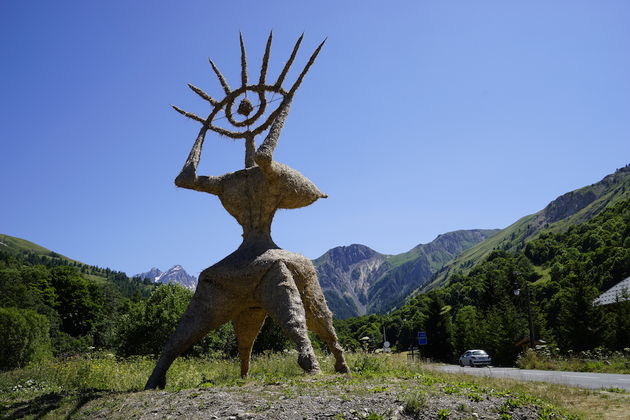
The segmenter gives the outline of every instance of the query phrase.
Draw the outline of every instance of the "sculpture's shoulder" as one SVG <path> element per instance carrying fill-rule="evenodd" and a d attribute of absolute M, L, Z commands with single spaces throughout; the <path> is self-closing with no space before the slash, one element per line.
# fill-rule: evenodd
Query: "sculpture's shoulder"
<path fill-rule="evenodd" d="M 310 205 L 318 199 L 328 197 L 322 193 L 316 185 L 298 171 L 286 165 L 277 162 L 273 162 L 272 167 L 278 179 L 280 187 L 280 195 L 281 199 L 279 205 L 280 208 L 290 209 L 304 207 Z"/>
<path fill-rule="evenodd" d="M 256 166 L 221 175 L 221 191 L 220 198 L 223 203 L 231 206 L 250 206 L 249 198 L 252 191 L 258 191 L 264 195 L 269 189 L 269 184 L 260 168 Z"/>
<path fill-rule="evenodd" d="M 302 265 L 306 267 L 314 267 L 310 259 L 300 254 L 279 248 L 270 249 L 259 255 L 253 262 L 254 265 L 260 265 L 267 266 L 268 264 L 272 264 L 278 261 L 282 261 L 286 264 Z"/>
<path fill-rule="evenodd" d="M 318 199 L 328 197 L 320 191 L 316 185 L 298 171 L 284 164 L 273 161 L 271 165 L 271 175 L 265 173 L 259 166 L 255 166 L 229 173 L 221 176 L 222 200 L 229 202 L 243 200 L 244 192 L 253 190 L 265 194 L 272 191 L 280 197 L 278 207 L 287 209 L 300 208 L 310 205 Z"/>
<path fill-rule="evenodd" d="M 245 182 L 248 179 L 252 179 L 264 178 L 262 171 L 258 166 L 250 167 L 225 174 L 220 177 L 222 183 L 225 184 Z"/>

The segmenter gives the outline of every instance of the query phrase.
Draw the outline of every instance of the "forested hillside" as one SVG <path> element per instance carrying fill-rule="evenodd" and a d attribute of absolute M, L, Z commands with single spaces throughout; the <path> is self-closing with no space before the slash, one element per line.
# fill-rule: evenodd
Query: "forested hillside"
<path fill-rule="evenodd" d="M 512 364 L 519 351 L 514 342 L 528 335 L 527 294 L 530 295 L 535 334 L 549 343 L 549 347 L 565 353 L 600 348 L 612 351 L 630 347 L 630 300 L 603 306 L 594 306 L 593 301 L 600 293 L 630 275 L 630 198 L 618 200 L 589 220 L 560 232 L 545 230 L 518 251 L 495 250 L 468 271 L 453 275 L 448 285 L 410 299 L 405 305 L 386 315 L 372 315 L 335 321 L 342 344 L 350 350 L 381 348 L 384 337 L 399 351 L 416 344 L 417 331 L 426 331 L 430 343 L 421 350 L 426 356 L 451 361 L 464 350 L 476 347 L 487 349 L 498 364 Z M 34 249 L 28 243 L 2 236 L 0 254 L 0 343 L 4 350 L 0 359 L 0 368 L 8 369 L 54 355 L 61 357 L 102 348 L 123 356 L 138 354 L 156 354 L 179 319 L 193 292 L 180 286 L 168 285 L 157 286 L 129 278 L 122 273 L 83 264 L 42 248 Z M 227 324 L 190 350 L 190 354 L 233 356 L 237 350 L 232 326 Z M 255 345 L 255 351 L 282 350 L 292 346 L 274 323 L 267 322 Z M 366 336 L 371 339 L 364 346 L 359 339 Z M 518 287 L 522 292 L 518 297 L 513 293 Z"/>
<path fill-rule="evenodd" d="M 150 280 L 141 282 L 137 279 L 129 278 L 123 273 L 88 265 L 75 261 L 25 240 L 2 235 L 0 240 L 0 345 L 3 349 L 0 358 L 0 369 L 8 369 L 53 356 L 64 357 L 97 349 L 109 350 L 120 355 L 157 354 L 183 313 L 192 295 L 192 291 L 176 285 L 155 286 Z M 189 354 L 211 354 L 232 355 L 236 354 L 236 343 L 231 325 L 226 325 L 206 338 L 191 350 Z M 267 322 L 254 350 L 282 349 L 289 345 L 276 326 Z"/>
<path fill-rule="evenodd" d="M 626 198 L 607 208 L 589 221 L 569 228 L 563 234 L 544 231 L 521 250 L 512 252 L 496 250 L 465 274 L 454 275 L 447 286 L 413 298 L 401 308 L 386 316 L 374 315 L 337 322 L 338 329 L 347 346 L 359 347 L 358 338 L 369 335 L 374 347 L 381 346 L 383 326 L 388 340 L 401 349 L 406 349 L 415 343 L 417 331 L 427 331 L 429 344 L 423 350 L 429 356 L 444 360 L 454 360 L 455 356 L 468 348 L 483 348 L 489 351 L 498 363 L 513 364 L 519 350 L 514 344 L 517 340 L 528 336 L 527 303 L 526 292 L 530 293 L 536 338 L 543 339 L 562 352 L 580 351 L 600 347 L 610 350 L 621 350 L 630 346 L 630 301 L 595 307 L 592 302 L 601 292 L 630 275 L 630 199 Z M 513 293 L 516 287 L 523 292 L 518 296 Z"/>

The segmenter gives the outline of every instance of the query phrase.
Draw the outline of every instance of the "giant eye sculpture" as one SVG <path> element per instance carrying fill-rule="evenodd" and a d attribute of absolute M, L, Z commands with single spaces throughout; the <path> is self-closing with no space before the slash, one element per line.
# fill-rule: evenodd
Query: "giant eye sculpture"
<path fill-rule="evenodd" d="M 277 208 L 291 209 L 308 206 L 318 199 L 328 197 L 298 171 L 272 160 L 273 154 L 294 94 L 326 41 L 319 45 L 289 90 L 281 87 L 299 49 L 303 36 L 298 39 L 288 60 L 273 84 L 267 84 L 266 79 L 272 41 L 271 33 L 267 39 L 258 84 L 248 84 L 247 61 L 242 34 L 240 38 L 241 58 L 241 86 L 233 91 L 215 64 L 209 61 L 225 93 L 223 100 L 216 100 L 195 86 L 188 86 L 212 106 L 209 116 L 204 118 L 174 107 L 180 113 L 201 123 L 202 127 L 182 170 L 175 180 L 176 186 L 217 195 L 224 207 L 243 228 L 243 241 L 237 250 L 201 273 L 195 293 L 178 326 L 167 342 L 144 389 L 164 388 L 166 381 L 166 373 L 175 358 L 212 330 L 231 320 L 237 337 L 242 377 L 247 376 L 253 343 L 268 315 L 272 317 L 295 343 L 298 351 L 298 363 L 306 372 L 315 373 L 320 371 L 306 330 L 311 330 L 321 337 L 335 358 L 335 371 L 342 373 L 349 372 L 332 323 L 332 316 L 320 287 L 314 266 L 307 257 L 278 248 L 271 237 L 271 223 Z M 198 176 L 196 172 L 207 130 L 236 139 L 245 139 L 245 169 L 219 176 Z M 267 93 L 280 95 L 281 103 L 261 124 L 255 125 L 264 114 L 268 104 Z M 237 131 L 232 131 L 217 125 L 221 113 Z M 268 129 L 267 137 L 257 149 L 255 137 Z M 258 98 L 258 105 L 254 106 L 248 98 L 247 92 Z M 235 113 L 245 118 L 239 121 Z"/>

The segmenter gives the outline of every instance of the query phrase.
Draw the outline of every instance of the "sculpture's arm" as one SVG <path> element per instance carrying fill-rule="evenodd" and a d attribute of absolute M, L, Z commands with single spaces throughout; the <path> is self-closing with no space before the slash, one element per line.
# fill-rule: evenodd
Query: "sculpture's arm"
<path fill-rule="evenodd" d="M 290 99 L 284 101 L 281 105 L 282 108 L 278 114 L 271 127 L 268 134 L 262 144 L 260 145 L 255 154 L 254 159 L 257 165 L 267 174 L 272 173 L 271 164 L 273 157 L 273 153 L 277 145 L 278 140 L 285 121 L 288 115 L 290 104 Z"/>
<path fill-rule="evenodd" d="M 175 180 L 175 186 L 218 195 L 222 193 L 221 177 L 213 176 L 197 176 L 196 172 L 200 157 L 207 128 L 205 125 L 200 131 L 183 168 Z"/>

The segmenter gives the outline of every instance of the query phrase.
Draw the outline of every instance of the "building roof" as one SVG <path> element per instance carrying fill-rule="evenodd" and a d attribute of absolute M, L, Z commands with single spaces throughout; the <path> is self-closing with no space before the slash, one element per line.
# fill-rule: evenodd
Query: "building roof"
<path fill-rule="evenodd" d="M 593 302 L 594 305 L 605 305 L 614 303 L 622 301 L 630 300 L 630 276 L 624 280 L 621 281 L 603 293 L 597 298 Z"/>

